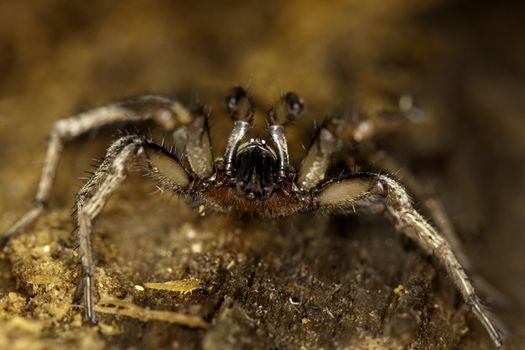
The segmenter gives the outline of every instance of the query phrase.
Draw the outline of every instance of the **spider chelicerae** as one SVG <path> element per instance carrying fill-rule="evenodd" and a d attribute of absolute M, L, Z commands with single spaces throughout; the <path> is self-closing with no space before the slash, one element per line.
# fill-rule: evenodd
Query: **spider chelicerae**
<path fill-rule="evenodd" d="M 244 212 L 269 217 L 288 216 L 299 212 L 316 211 L 352 213 L 358 211 L 383 212 L 394 224 L 396 229 L 415 241 L 426 253 L 433 255 L 446 271 L 467 304 L 485 328 L 497 346 L 502 345 L 502 336 L 495 323 L 483 306 L 463 268 L 471 265 L 463 253 L 453 229 L 439 202 L 433 198 L 423 201 L 440 233 L 416 211 L 403 185 L 388 175 L 365 172 L 356 172 L 337 178 L 327 176 L 334 155 L 344 153 L 350 165 L 354 157 L 361 157 L 391 173 L 396 170 L 395 163 L 383 153 L 359 154 L 359 148 L 354 147 L 351 154 L 344 145 L 361 143 L 372 139 L 377 132 L 389 125 L 382 112 L 356 118 L 329 118 L 319 129 L 297 172 L 290 164 L 284 127 L 303 113 L 304 107 L 302 99 L 292 91 L 283 95 L 267 114 L 267 137 L 247 138 L 252 127 L 255 109 L 252 101 L 243 87 L 234 87 L 225 98 L 225 106 L 234 122 L 222 159 L 213 160 L 208 130 L 207 113 L 203 107 L 186 107 L 176 100 L 158 95 L 146 95 L 118 102 L 57 121 L 51 133 L 43 170 L 33 207 L 2 235 L 2 244 L 28 226 L 43 212 L 50 195 L 57 168 L 65 143 L 98 128 L 123 122 L 130 123 L 149 121 L 171 136 L 179 151 L 175 153 L 139 134 L 122 136 L 112 143 L 99 167 L 78 193 L 76 201 L 79 246 L 82 274 L 79 290 L 83 294 L 86 320 L 92 323 L 96 322 L 93 299 L 95 270 L 91 240 L 93 223 L 114 191 L 120 186 L 138 162 L 153 179 L 159 189 L 179 194 L 205 206 L 223 212 Z M 399 113 L 406 115 L 417 112 L 406 97 L 399 103 Z M 422 188 L 414 177 L 408 176 L 408 185 L 417 197 Z"/>

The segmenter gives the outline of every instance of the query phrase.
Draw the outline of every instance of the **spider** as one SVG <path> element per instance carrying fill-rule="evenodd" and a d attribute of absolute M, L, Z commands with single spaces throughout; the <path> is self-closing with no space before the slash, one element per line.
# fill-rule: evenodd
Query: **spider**
<path fill-rule="evenodd" d="M 255 108 L 251 98 L 243 87 L 236 86 L 225 97 L 225 108 L 233 120 L 233 127 L 222 158 L 213 160 L 207 122 L 208 114 L 202 106 L 186 107 L 174 99 L 157 95 L 145 95 L 111 104 L 57 121 L 52 130 L 42 173 L 33 207 L 1 236 L 3 243 L 32 223 L 45 209 L 65 143 L 98 128 L 120 122 L 135 123 L 147 120 L 172 136 L 174 144 L 180 146 L 177 154 L 139 134 L 122 136 L 112 143 L 98 169 L 79 191 L 76 200 L 79 248 L 82 274 L 78 289 L 85 305 L 85 319 L 92 324 L 96 322 L 93 299 L 95 266 L 91 239 L 93 223 L 114 191 L 120 186 L 137 163 L 141 165 L 162 191 L 174 192 L 220 212 L 245 212 L 266 217 L 288 216 L 295 213 L 318 211 L 352 213 L 356 211 L 382 212 L 392 221 L 396 229 L 417 243 L 426 253 L 435 257 L 445 270 L 468 306 L 485 328 L 498 348 L 502 344 L 503 338 L 495 322 L 483 306 L 464 269 L 471 265 L 459 246 L 458 240 L 438 200 L 423 201 L 442 235 L 415 209 L 405 187 L 392 177 L 383 173 L 355 172 L 334 179 L 327 175 L 334 155 L 343 153 L 351 165 L 354 155 L 341 145 L 359 144 L 372 139 L 377 132 L 389 126 L 383 112 L 355 119 L 343 118 L 329 118 L 320 127 L 299 169 L 295 170 L 290 164 L 284 127 L 304 112 L 304 103 L 298 95 L 292 92 L 285 93 L 267 113 L 266 137 L 246 137 L 253 124 Z M 393 162 L 385 156 L 359 154 L 390 173 L 397 168 Z M 398 109 L 404 115 L 417 112 L 409 99 L 403 98 Z M 422 191 L 415 178 L 408 176 L 410 186 L 416 195 Z"/>

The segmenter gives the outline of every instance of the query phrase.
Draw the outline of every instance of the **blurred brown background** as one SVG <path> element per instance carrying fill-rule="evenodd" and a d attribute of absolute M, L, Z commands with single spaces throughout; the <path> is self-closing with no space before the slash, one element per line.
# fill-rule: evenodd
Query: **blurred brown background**
<path fill-rule="evenodd" d="M 374 101 L 375 96 L 394 96 L 411 93 L 431 117 L 426 124 L 415 125 L 381 140 L 380 144 L 438 193 L 457 228 L 469 254 L 482 274 L 510 299 L 510 306 L 493 308 L 512 331 L 508 347 L 518 349 L 525 344 L 525 262 L 523 257 L 525 217 L 525 83 L 524 6 L 512 2 L 408 0 L 380 1 L 198 1 L 188 2 L 167 0 L 112 2 L 103 1 L 77 2 L 59 0 L 27 1 L 0 1 L 0 216 L 0 230 L 6 229 L 31 201 L 45 150 L 45 139 L 55 119 L 126 96 L 155 92 L 179 96 L 186 101 L 193 96 L 218 107 L 225 91 L 236 82 L 247 86 L 265 106 L 289 89 L 298 92 L 306 101 L 310 117 L 318 120 L 329 114 L 346 112 Z M 101 155 L 106 144 L 89 138 L 90 152 L 84 152 L 82 144 L 74 144 L 64 157 L 52 206 L 62 223 L 67 224 L 67 212 L 80 185 L 78 178 L 88 166 L 90 158 Z M 37 326 L 37 331 L 5 327 L 0 341 L 37 348 L 54 347 L 47 341 L 70 331 L 66 343 L 81 345 L 74 332 L 64 328 L 68 318 Z M 2 322 L 9 324 L 10 313 L 38 319 L 29 301 L 33 296 L 13 267 L 12 249 L 3 257 L 1 295 L 17 291 L 29 305 L 16 312 L 5 302 Z M 474 334 L 435 346 L 439 348 L 492 348 L 489 340 L 474 319 L 469 322 Z M 120 336 L 90 334 L 88 347 L 127 346 L 146 346 L 148 341 L 125 342 L 127 327 Z M 108 214 L 107 233 L 118 230 L 134 213 L 123 213 Z M 317 339 L 304 346 L 335 348 L 344 344 Z M 219 128 L 211 131 L 218 150 L 226 137 Z M 160 347 L 186 348 L 173 338 L 156 344 Z M 296 162 L 302 155 L 300 146 L 309 142 L 306 138 L 293 146 Z M 140 203 L 143 194 L 123 194 L 123 199 Z M 140 206 L 142 216 L 154 215 L 145 204 Z M 191 336 L 191 344 L 198 344 L 204 333 Z M 285 348 L 299 343 L 282 339 L 280 345 Z M 163 202 L 149 198 L 146 202 L 161 207 Z M 388 342 L 373 345 L 379 348 L 395 346 Z M 421 339 L 410 346 L 425 348 Z M 167 209 L 156 209 L 152 212 L 169 213 L 169 203 Z M 461 309 L 460 300 L 450 304 Z M 302 121 L 313 125 L 312 118 Z"/>

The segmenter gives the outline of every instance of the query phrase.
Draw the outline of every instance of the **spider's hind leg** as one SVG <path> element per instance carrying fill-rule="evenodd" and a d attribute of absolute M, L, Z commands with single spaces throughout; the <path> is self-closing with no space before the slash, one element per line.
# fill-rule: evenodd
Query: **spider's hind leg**
<path fill-rule="evenodd" d="M 5 232 L 0 235 L 0 247 L 4 245 L 12 236 L 20 232 L 36 220 L 46 207 L 51 192 L 59 161 L 66 143 L 75 139 L 93 130 L 120 122 L 134 123 L 147 120 L 152 120 L 154 124 L 165 130 L 171 130 L 181 125 L 187 124 L 191 120 L 189 111 L 178 102 L 167 97 L 156 95 L 145 95 L 122 101 L 97 108 L 57 121 L 50 133 L 46 155 L 33 206 Z"/>
<path fill-rule="evenodd" d="M 450 244 L 415 210 L 407 193 L 403 186 L 388 176 L 362 173 L 353 175 L 346 179 L 324 185 L 321 189 L 316 200 L 320 208 L 332 211 L 351 211 L 355 205 L 381 202 L 384 206 L 386 214 L 394 221 L 396 229 L 413 240 L 429 255 L 433 255 L 444 268 L 467 304 L 485 328 L 497 346 L 501 346 L 503 338 L 494 321 L 488 312 L 483 306 L 475 290 Z"/>
<path fill-rule="evenodd" d="M 94 311 L 93 292 L 93 282 L 95 267 L 91 237 L 93 230 L 93 223 L 113 193 L 122 183 L 126 178 L 128 173 L 136 163 L 142 163 L 146 167 L 148 174 L 156 180 L 157 186 L 162 189 L 182 193 L 190 186 L 191 179 L 189 175 L 176 159 L 161 146 L 147 142 L 143 137 L 132 135 L 122 137 L 113 143 L 108 150 L 104 160 L 93 176 L 78 193 L 76 203 L 77 208 L 78 224 L 79 253 L 81 262 L 83 291 L 86 319 L 92 323 L 96 322 Z M 81 295 L 76 293 L 77 298 Z"/>

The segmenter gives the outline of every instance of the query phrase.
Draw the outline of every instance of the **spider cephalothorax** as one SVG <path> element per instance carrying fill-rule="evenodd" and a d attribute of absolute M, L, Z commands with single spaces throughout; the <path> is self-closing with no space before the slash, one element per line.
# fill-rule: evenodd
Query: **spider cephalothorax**
<path fill-rule="evenodd" d="M 415 241 L 427 254 L 432 254 L 445 269 L 465 301 L 490 334 L 496 345 L 501 345 L 502 338 L 493 321 L 482 305 L 464 269 L 470 265 L 439 202 L 430 199 L 424 202 L 443 236 L 415 210 L 404 186 L 390 176 L 372 173 L 354 172 L 342 178 L 330 178 L 327 172 L 334 154 L 339 153 L 339 157 L 348 159 L 347 164 L 353 164 L 352 156 L 359 156 L 387 172 L 393 172 L 392 160 L 375 154 L 348 154 L 348 148 L 340 146 L 349 143 L 354 145 L 370 139 L 385 126 L 384 111 L 362 117 L 354 121 L 343 118 L 329 120 L 319 128 L 306 156 L 296 171 L 290 165 L 284 127 L 304 111 L 303 101 L 294 93 L 286 93 L 266 114 L 267 125 L 262 137 L 247 137 L 252 126 L 255 108 L 244 88 L 236 87 L 226 96 L 225 105 L 234 122 L 222 158 L 214 160 L 212 155 L 206 114 L 203 108 L 188 109 L 174 99 L 153 95 L 148 95 L 99 108 L 58 121 L 51 132 L 47 155 L 34 206 L 2 236 L 3 241 L 25 228 L 42 213 L 49 196 L 64 143 L 97 128 L 111 124 L 149 120 L 172 136 L 174 144 L 181 145 L 183 151 L 176 154 L 140 135 L 130 135 L 119 138 L 111 145 L 98 169 L 77 194 L 77 210 L 79 249 L 83 276 L 80 290 L 84 295 L 86 319 L 95 323 L 93 293 L 95 264 L 92 252 L 91 236 L 94 222 L 109 198 L 125 179 L 136 163 L 141 163 L 160 190 L 180 194 L 213 209 L 224 212 L 247 212 L 252 214 L 272 217 L 317 210 L 346 213 L 367 210 L 374 213 L 381 211 L 392 221 L 397 229 Z M 398 109 L 401 114 L 413 114 L 412 105 L 405 99 Z M 418 182 L 409 176 L 413 192 L 418 195 Z"/>
<path fill-rule="evenodd" d="M 268 112 L 266 134 L 268 140 L 258 137 L 246 139 L 248 132 L 252 127 L 252 121 L 254 114 L 254 108 L 250 99 L 243 88 L 235 87 L 226 98 L 225 104 L 234 122 L 233 129 L 229 137 L 223 158 L 215 161 L 213 165 L 213 175 L 203 180 L 197 180 L 190 190 L 194 196 L 208 206 L 221 211 L 232 211 L 247 212 L 258 215 L 269 216 L 281 216 L 296 212 L 310 205 L 309 196 L 299 195 L 300 189 L 295 183 L 296 172 L 290 168 L 287 143 L 284 133 L 284 126 L 297 117 L 303 110 L 303 101 L 294 93 L 288 93 Z M 195 158 L 191 152 L 186 152 L 185 156 L 190 164 L 196 164 Z"/>

